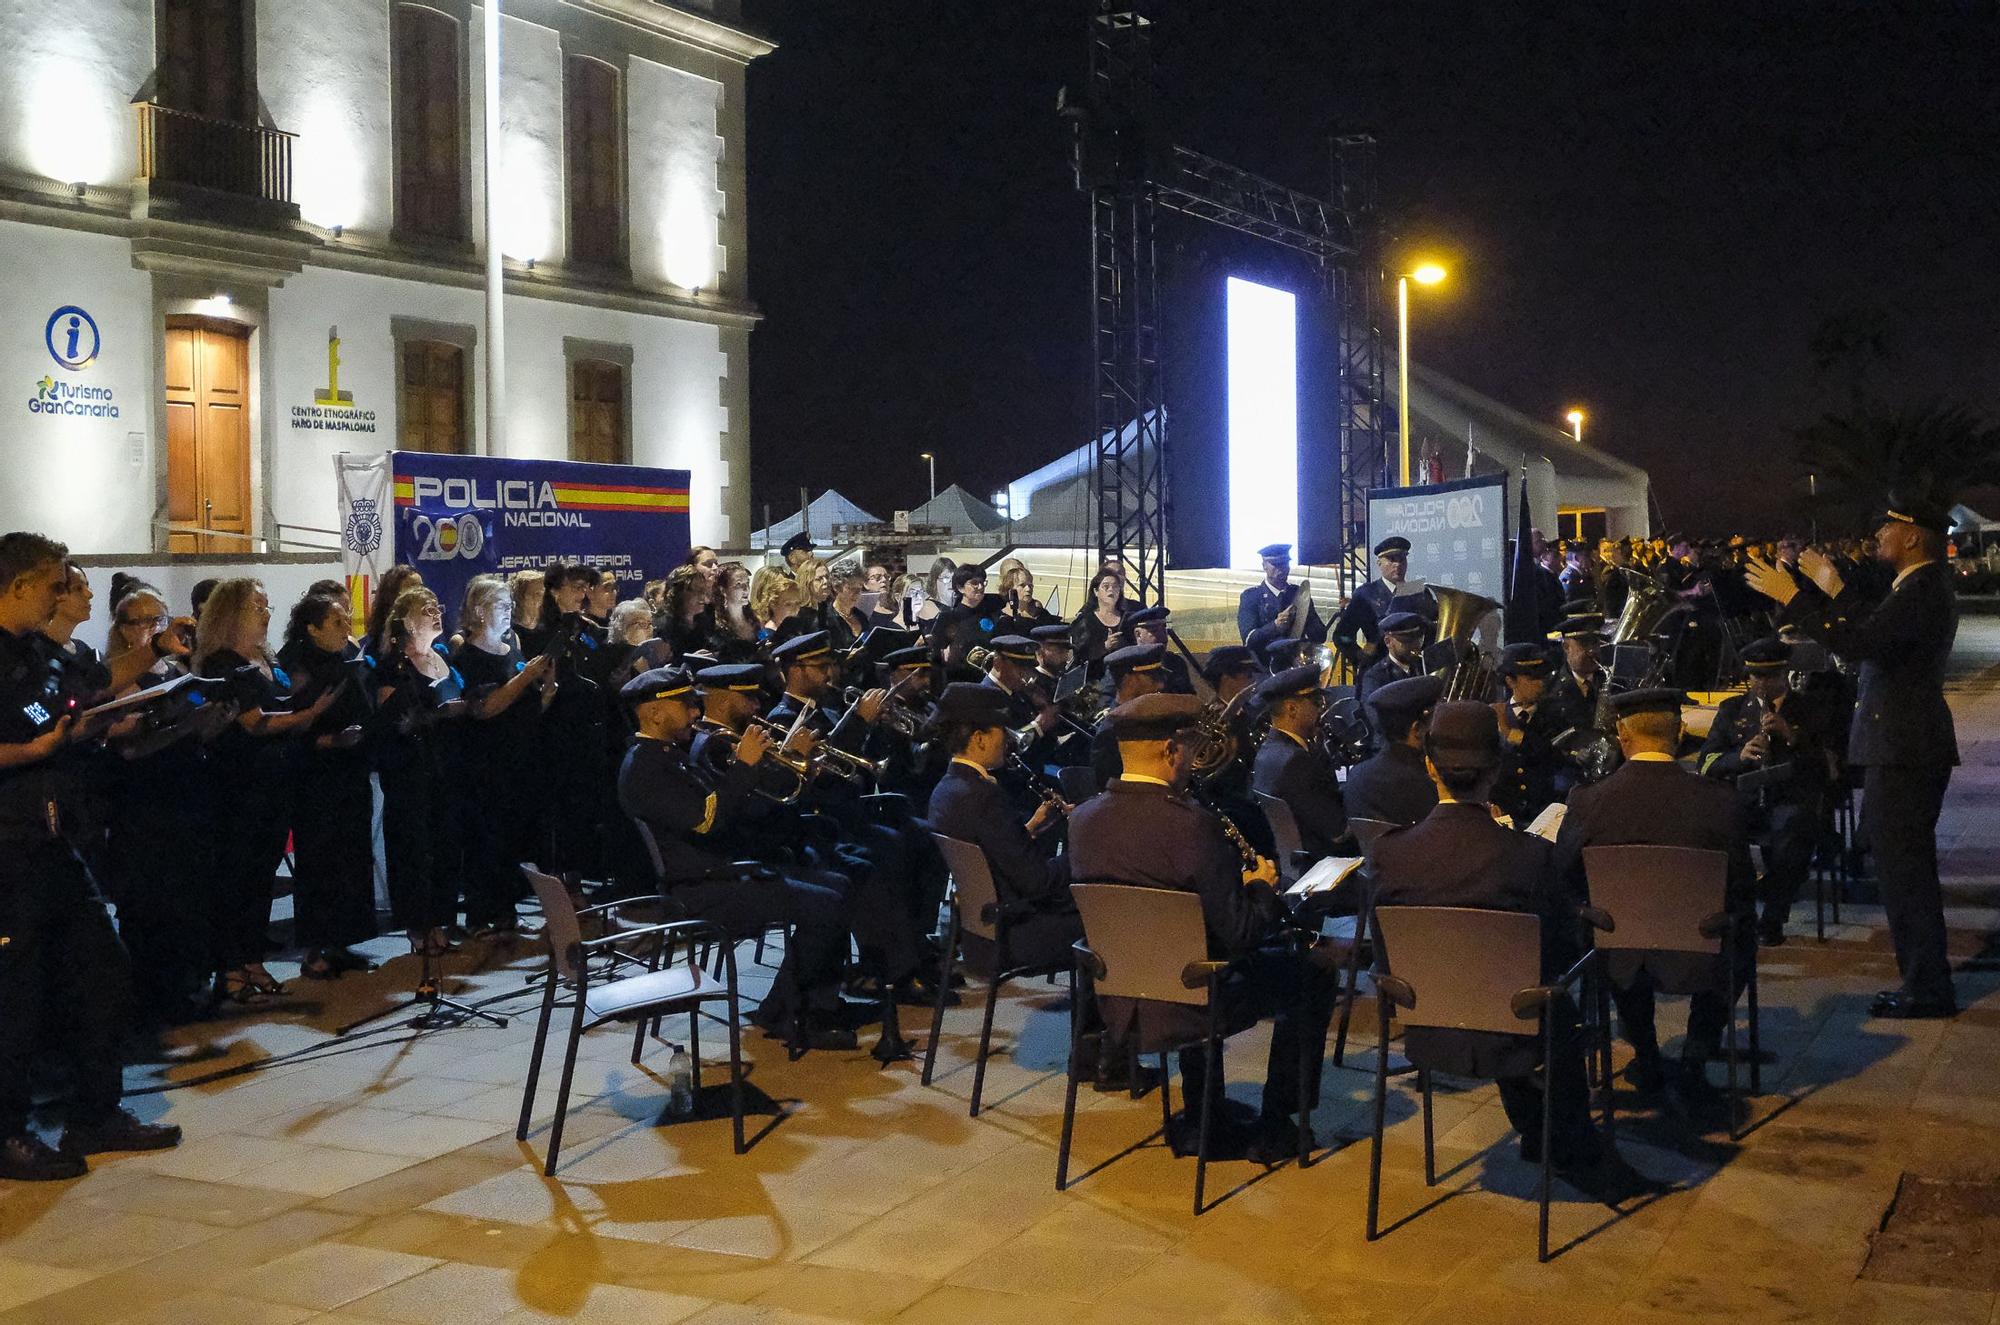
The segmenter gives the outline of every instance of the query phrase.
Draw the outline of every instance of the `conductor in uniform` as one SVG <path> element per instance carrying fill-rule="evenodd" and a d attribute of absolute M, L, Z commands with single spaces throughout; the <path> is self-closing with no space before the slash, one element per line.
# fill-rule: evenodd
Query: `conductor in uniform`
<path fill-rule="evenodd" d="M 1259 550 L 1263 571 L 1262 581 L 1240 593 L 1237 620 L 1241 641 L 1262 657 L 1268 644 L 1294 635 L 1315 644 L 1323 643 L 1329 633 L 1309 595 L 1303 603 L 1304 623 L 1298 622 L 1300 586 L 1290 583 L 1291 544 L 1268 544 Z"/>
<path fill-rule="evenodd" d="M 1201 901 L 1210 958 L 1233 963 L 1221 989 L 1224 1023 L 1233 1026 L 1270 1015 L 1274 1020 L 1259 1119 L 1246 1137 L 1223 1123 L 1213 1127 L 1226 1154 L 1233 1140 L 1244 1143 L 1252 1157 L 1271 1164 L 1297 1152 L 1300 1085 L 1316 1101 L 1335 984 L 1333 971 L 1286 941 L 1284 904 L 1275 890 L 1276 869 L 1266 858 L 1248 867 L 1226 836 L 1217 818 L 1185 796 L 1191 768 L 1192 739 L 1202 706 L 1193 696 L 1153 694 L 1119 705 L 1108 718 L 1119 745 L 1123 771 L 1118 780 L 1070 815 L 1070 867 L 1075 878 L 1197 894 Z M 1124 1036 L 1138 1024 L 1142 1042 L 1198 1040 L 1203 1031 L 1200 1010 L 1165 1004 L 1133 1004 L 1106 997 L 1102 1007 L 1109 1035 Z M 1201 1049 L 1180 1052 L 1186 1101 L 1220 1101 L 1220 1079 L 1209 1083 Z M 1171 1129 L 1176 1141 L 1192 1138 L 1197 1109 L 1189 1106 Z M 1306 1049 L 1307 1078 L 1299 1080 L 1301 1045 Z"/>
<path fill-rule="evenodd" d="M 1369 702 L 1369 720 L 1381 739 L 1376 753 L 1350 769 L 1344 789 L 1349 816 L 1401 825 L 1413 824 L 1425 818 L 1438 803 L 1436 788 L 1425 767 L 1423 740 L 1431 713 L 1444 693 L 1444 678 L 1432 674 L 1395 682 L 1375 690 Z"/>
<path fill-rule="evenodd" d="M 1758 558 L 1749 562 L 1748 583 L 1784 608 L 1781 618 L 1859 669 L 1856 703 L 1848 740 L 1848 761 L 1864 770 L 1863 832 L 1871 847 L 1901 975 L 1900 987 L 1879 992 L 1870 1009 L 1876 1016 L 1892 1018 L 1946 1018 L 1956 1013 L 1937 865 L 1936 828 L 1946 789 L 1958 757 L 1953 720 L 1943 694 L 1944 672 L 1956 633 L 1957 613 L 1949 573 L 1942 561 L 1948 514 L 1941 505 L 1892 497 L 1874 535 L 1875 556 L 1894 576 L 1888 596 L 1871 607 L 1860 587 L 1848 584 L 1831 560 L 1813 549 L 1800 554 L 1799 568 L 1825 596 L 1804 594 L 1791 574 Z"/>
<path fill-rule="evenodd" d="M 1734 784 L 1749 828 L 1760 844 L 1766 868 L 1759 887 L 1763 910 L 1758 926 L 1759 941 L 1766 947 L 1784 943 L 1786 919 L 1807 876 L 1819 834 L 1825 795 L 1833 775 L 1833 713 L 1829 706 L 1789 686 L 1792 647 L 1775 638 L 1744 645 L 1739 655 L 1747 673 L 1748 693 L 1727 698 L 1718 709 L 1697 759 L 1697 770 L 1705 777 Z"/>

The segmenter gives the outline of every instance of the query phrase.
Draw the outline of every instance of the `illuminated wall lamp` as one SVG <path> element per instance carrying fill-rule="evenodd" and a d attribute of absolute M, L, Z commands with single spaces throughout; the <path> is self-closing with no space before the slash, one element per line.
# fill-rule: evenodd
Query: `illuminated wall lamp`
<path fill-rule="evenodd" d="M 342 238 L 344 234 L 344 223 L 337 223 L 332 226 L 332 235 L 337 240 Z"/>
<path fill-rule="evenodd" d="M 75 200 L 80 202 L 84 200 L 86 195 L 88 186 L 85 181 L 75 181 L 69 186 Z"/>

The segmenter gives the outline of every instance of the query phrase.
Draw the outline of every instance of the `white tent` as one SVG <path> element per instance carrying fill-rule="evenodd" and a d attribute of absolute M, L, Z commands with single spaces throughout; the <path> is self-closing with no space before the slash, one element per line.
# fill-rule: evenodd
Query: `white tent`
<path fill-rule="evenodd" d="M 991 505 L 954 483 L 930 500 L 910 512 L 911 523 L 948 527 L 954 536 L 965 537 L 988 533 L 1006 523 L 1005 518 Z"/>
<path fill-rule="evenodd" d="M 806 519 L 795 513 L 753 533 L 749 542 L 752 548 L 766 549 L 778 547 L 802 530 L 806 530 L 817 544 L 824 546 L 830 543 L 833 527 L 844 524 L 879 523 L 879 518 L 867 512 L 836 490 L 829 489 L 810 501 L 806 509 Z"/>

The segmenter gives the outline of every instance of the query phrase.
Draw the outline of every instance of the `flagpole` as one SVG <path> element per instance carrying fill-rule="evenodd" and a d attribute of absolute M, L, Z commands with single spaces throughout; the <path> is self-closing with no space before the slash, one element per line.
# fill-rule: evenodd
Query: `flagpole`
<path fill-rule="evenodd" d="M 487 20 L 483 52 L 483 111 L 484 135 L 482 158 L 485 252 L 485 360 L 486 374 L 485 411 L 486 455 L 506 455 L 505 426 L 504 277 L 496 183 L 500 173 L 501 135 L 500 87 L 501 0 L 486 0 Z"/>

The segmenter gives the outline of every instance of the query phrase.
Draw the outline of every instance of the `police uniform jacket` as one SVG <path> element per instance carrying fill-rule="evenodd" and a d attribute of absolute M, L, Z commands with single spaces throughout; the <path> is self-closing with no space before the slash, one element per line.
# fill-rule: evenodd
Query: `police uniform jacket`
<path fill-rule="evenodd" d="M 1859 668 L 1855 709 L 1848 740 L 1847 759 L 1856 766 L 1949 767 L 1959 763 L 1953 721 L 1943 695 L 1943 676 L 1957 628 L 1957 611 L 1948 573 L 1942 563 L 1930 563 L 1910 570 L 1872 612 L 1865 604 L 1865 585 L 1852 581 L 1836 599 L 1800 594 L 1786 607 L 1785 620 Z"/>
<path fill-rule="evenodd" d="M 1565 971 L 1578 954 L 1573 908 L 1565 898 L 1548 843 L 1536 836 L 1498 825 L 1484 803 L 1441 802 L 1417 824 L 1383 834 L 1372 851 L 1377 907 L 1404 906 L 1459 907 L 1537 915 L 1542 924 L 1542 974 L 1549 979 Z M 1489 1077 L 1523 1075 L 1539 1060 L 1539 1047 L 1531 1037 L 1446 1029 L 1411 1028 L 1408 1052 L 1435 1071 Z M 1384 947 L 1388 969 L 1394 971 L 1395 952 Z"/>
<path fill-rule="evenodd" d="M 966 764 L 953 762 L 931 793 L 927 817 L 932 831 L 979 846 L 988 861 L 1001 900 L 1031 902 L 1039 908 L 1067 908 L 1069 869 L 1067 857 L 1050 857 L 1037 847 L 1000 785 L 989 777 L 982 777 Z"/>
<path fill-rule="evenodd" d="M 46 734 L 68 712 L 75 695 L 65 686 L 68 673 L 54 643 L 38 633 L 14 635 L 0 629 L 0 744 L 26 744 Z M 62 836 L 63 816 L 80 791 L 68 761 L 54 758 L 0 770 L 0 843 L 19 844 L 46 842 Z"/>
<path fill-rule="evenodd" d="M 1552 704 L 1560 715 L 1557 734 L 1566 729 L 1590 730 L 1596 727 L 1597 711 L 1607 677 L 1603 669 L 1596 670 L 1588 680 L 1581 679 L 1565 666 L 1559 678 L 1547 688 L 1543 703 Z"/>
<path fill-rule="evenodd" d="M 1387 744 L 1375 754 L 1349 770 L 1344 792 L 1348 816 L 1404 825 L 1414 824 L 1426 817 L 1438 804 L 1436 788 L 1429 775 L 1422 752 L 1400 742 Z"/>
<path fill-rule="evenodd" d="M 1275 618 L 1287 607 L 1297 601 L 1301 585 L 1289 582 L 1282 591 L 1273 591 L 1266 582 L 1261 582 L 1242 591 L 1239 598 L 1237 621 L 1241 640 L 1260 655 L 1268 644 L 1291 635 L 1291 629 L 1276 626 Z M 1329 630 L 1317 612 L 1316 605 L 1308 598 L 1304 605 L 1305 621 L 1301 631 L 1301 638 L 1317 644 L 1325 641 Z"/>
<path fill-rule="evenodd" d="M 1501 701 L 1496 707 L 1502 732 L 1519 731 L 1522 735 L 1519 744 L 1511 744 L 1504 750 L 1501 774 L 1493 793 L 1493 801 L 1522 827 L 1559 796 L 1558 778 L 1565 762 L 1553 744 L 1565 727 L 1563 711 L 1548 702 L 1546 694 L 1525 717 L 1510 702 Z"/>
<path fill-rule="evenodd" d="M 620 809 L 649 828 L 660 850 L 665 885 L 708 878 L 733 877 L 742 872 L 718 849 L 720 833 L 757 784 L 758 768 L 734 762 L 720 779 L 712 783 L 691 765 L 686 747 L 641 736 L 634 739 L 621 764 L 616 782 Z"/>
<path fill-rule="evenodd" d="M 1793 732 L 1789 739 L 1772 735 L 1764 760 L 1746 763 L 1741 756 L 1742 747 L 1760 732 L 1762 705 L 1748 694 L 1732 696 L 1719 706 L 1708 734 L 1695 760 L 1698 771 L 1705 777 L 1732 782 L 1741 775 L 1788 765 L 1791 771 L 1785 780 L 1767 786 L 1767 796 L 1778 803 L 1814 800 L 1830 779 L 1831 714 L 1825 705 L 1798 691 L 1788 691 L 1777 701 L 1776 710 Z"/>
<path fill-rule="evenodd" d="M 1327 760 L 1275 726 L 1268 731 L 1257 753 L 1254 772 L 1254 789 L 1287 803 L 1298 825 L 1302 848 L 1316 858 L 1334 854 L 1338 843 L 1347 836 L 1347 813 L 1338 781 Z"/>
<path fill-rule="evenodd" d="M 1406 666 L 1396 661 L 1385 652 L 1384 655 L 1373 663 L 1361 674 L 1356 689 L 1356 699 L 1366 713 L 1368 699 L 1375 690 L 1394 682 L 1411 678 L 1422 674 L 1422 663 L 1414 661 Z"/>

